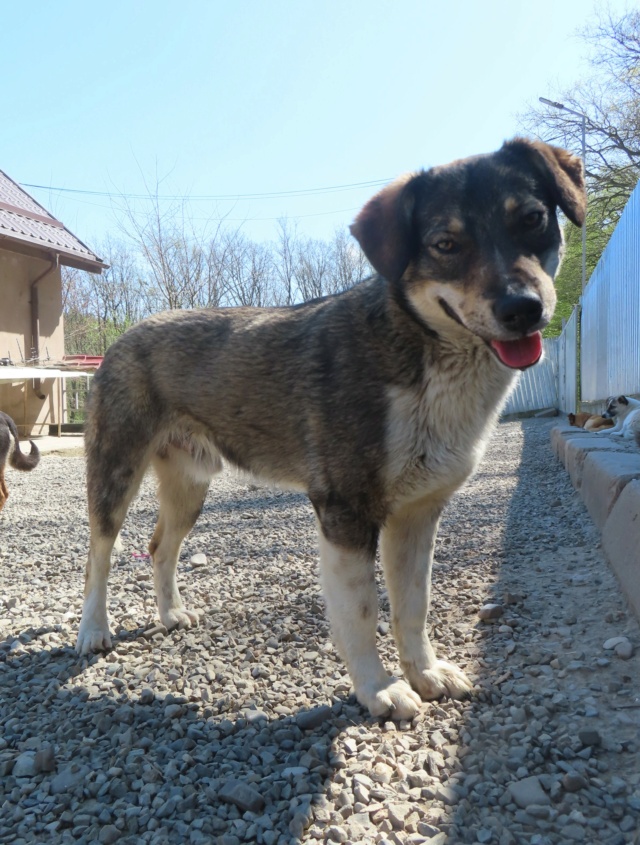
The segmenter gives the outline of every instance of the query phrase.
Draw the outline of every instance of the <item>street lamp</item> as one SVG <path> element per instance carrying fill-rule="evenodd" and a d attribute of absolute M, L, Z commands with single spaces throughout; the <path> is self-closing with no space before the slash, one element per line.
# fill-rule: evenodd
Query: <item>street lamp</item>
<path fill-rule="evenodd" d="M 562 103 L 548 99 L 543 97 L 539 97 L 539 101 L 554 108 L 568 112 L 581 118 L 582 124 L 582 153 L 583 165 L 586 174 L 586 115 L 582 113 L 569 108 Z M 582 290 L 584 291 L 586 283 L 586 218 L 582 225 Z"/>

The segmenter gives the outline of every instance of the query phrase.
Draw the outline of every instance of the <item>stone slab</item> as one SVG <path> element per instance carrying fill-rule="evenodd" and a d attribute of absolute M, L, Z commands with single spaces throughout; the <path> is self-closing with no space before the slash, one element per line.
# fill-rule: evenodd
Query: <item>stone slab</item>
<path fill-rule="evenodd" d="M 587 452 L 583 463 L 581 477 L 581 492 L 582 498 L 596 526 L 602 530 L 609 515 L 623 490 L 630 481 L 640 478 L 640 454 L 618 453 L 611 451 L 594 451 Z"/>
<path fill-rule="evenodd" d="M 618 578 L 631 607 L 640 620 L 640 480 L 632 480 L 624 488 L 617 499 L 604 525 L 602 536 L 603 549 Z"/>
<path fill-rule="evenodd" d="M 572 482 L 577 490 L 581 489 L 584 463 L 588 455 L 593 452 L 614 453 L 627 453 L 628 451 L 623 444 L 606 437 L 599 438 L 595 433 L 584 432 L 582 436 L 566 438 L 563 462 L 571 478 Z"/>

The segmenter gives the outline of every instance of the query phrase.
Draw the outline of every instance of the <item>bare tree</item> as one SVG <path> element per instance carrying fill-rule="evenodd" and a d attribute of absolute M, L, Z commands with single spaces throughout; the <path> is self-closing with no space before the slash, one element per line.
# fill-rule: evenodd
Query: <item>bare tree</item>
<path fill-rule="evenodd" d="M 634 9 L 616 17 L 608 10 L 600 13 L 596 23 L 579 33 L 591 51 L 590 62 L 594 72 L 592 77 L 577 83 L 572 89 L 557 93 L 555 98 L 571 109 L 586 116 L 586 168 L 591 200 L 597 203 L 605 225 L 618 216 L 640 176 L 640 11 Z M 582 120 L 579 116 L 551 107 L 532 107 L 520 118 L 523 129 L 547 140 L 580 152 L 582 141 Z"/>

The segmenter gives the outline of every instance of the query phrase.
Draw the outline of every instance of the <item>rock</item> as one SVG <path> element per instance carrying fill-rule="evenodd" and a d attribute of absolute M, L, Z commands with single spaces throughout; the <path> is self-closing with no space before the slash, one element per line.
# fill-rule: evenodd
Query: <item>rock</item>
<path fill-rule="evenodd" d="M 98 838 L 101 845 L 113 845 L 119 841 L 121 834 L 117 827 L 112 824 L 108 824 L 101 827 Z"/>
<path fill-rule="evenodd" d="M 583 776 L 576 773 L 568 773 L 563 776 L 562 783 L 564 790 L 571 793 L 580 791 L 588 786 L 588 782 Z"/>
<path fill-rule="evenodd" d="M 155 699 L 155 695 L 152 689 L 148 688 L 143 688 L 140 694 L 139 702 L 143 705 L 147 705 L 152 703 Z"/>
<path fill-rule="evenodd" d="M 489 621 L 500 618 L 504 612 L 503 605 L 490 603 L 484 605 L 479 612 L 479 618 L 483 621 Z"/>
<path fill-rule="evenodd" d="M 265 800 L 259 792 L 250 786 L 238 780 L 230 780 L 223 784 L 218 793 L 218 798 L 223 801 L 233 804 L 245 812 L 251 812 L 256 813 L 261 811 L 265 805 Z"/>
<path fill-rule="evenodd" d="M 619 645 L 630 641 L 627 638 L 623 636 L 619 636 L 608 639 L 603 645 L 604 650 L 613 650 Z"/>
<path fill-rule="evenodd" d="M 578 732 L 578 736 L 580 741 L 584 747 L 595 747 L 600 746 L 602 739 L 599 733 L 596 729 L 583 729 Z"/>
<path fill-rule="evenodd" d="M 614 653 L 621 659 L 625 660 L 629 659 L 633 656 L 634 652 L 634 648 L 632 644 L 629 640 L 626 640 L 617 644 L 614 649 Z"/>
<path fill-rule="evenodd" d="M 318 727 L 328 720 L 333 716 L 332 708 L 327 705 L 323 705 L 307 711 L 300 712 L 296 717 L 296 723 L 301 730 L 312 730 Z"/>
<path fill-rule="evenodd" d="M 203 553 L 196 553 L 190 558 L 190 562 L 192 566 L 197 567 L 205 566 L 207 563 L 207 556 Z"/>
<path fill-rule="evenodd" d="M 51 794 L 57 794 L 66 793 L 72 791 L 83 782 L 89 770 L 88 767 L 73 763 L 61 771 L 51 780 L 50 789 Z"/>
<path fill-rule="evenodd" d="M 36 755 L 34 751 L 25 751 L 16 758 L 12 771 L 12 775 L 17 778 L 32 777 L 39 773 L 36 764 Z"/>
<path fill-rule="evenodd" d="M 521 809 L 525 809 L 531 805 L 546 805 L 550 804 L 550 799 L 546 792 L 542 789 L 538 777 L 534 776 L 530 776 L 519 781 L 509 784 L 508 789 L 512 799 Z"/>
<path fill-rule="evenodd" d="M 180 717 L 184 712 L 184 707 L 179 704 L 172 703 L 167 705 L 164 709 L 164 714 L 165 718 L 174 719 Z"/>
<path fill-rule="evenodd" d="M 390 804 L 388 808 L 389 820 L 395 830 L 404 830 L 405 819 L 411 812 L 412 808 L 410 804 L 402 802 L 404 803 L 398 803 Z"/>

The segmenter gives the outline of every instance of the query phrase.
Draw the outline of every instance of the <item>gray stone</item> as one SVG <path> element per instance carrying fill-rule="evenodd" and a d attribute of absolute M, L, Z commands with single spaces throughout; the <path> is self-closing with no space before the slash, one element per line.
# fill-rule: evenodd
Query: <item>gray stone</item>
<path fill-rule="evenodd" d="M 296 723 L 301 730 L 312 730 L 318 727 L 328 720 L 332 718 L 333 714 L 332 708 L 327 705 L 323 705 L 307 711 L 303 711 L 297 714 L 296 719 Z"/>
<path fill-rule="evenodd" d="M 12 772 L 13 776 L 17 778 L 32 777 L 38 773 L 38 769 L 36 763 L 36 755 L 34 751 L 26 751 L 19 755 L 15 761 Z"/>
<path fill-rule="evenodd" d="M 588 786 L 588 782 L 582 775 L 575 773 L 566 773 L 561 781 L 565 791 L 573 793 L 582 790 Z"/>
<path fill-rule="evenodd" d="M 509 784 L 508 789 L 512 799 L 521 809 L 525 809 L 531 805 L 546 805 L 550 804 L 550 799 L 546 792 L 542 789 L 538 777 L 534 776 L 530 776 L 519 781 Z"/>
<path fill-rule="evenodd" d="M 51 794 L 58 794 L 72 791 L 83 782 L 89 770 L 88 767 L 79 765 L 74 763 L 63 769 L 51 780 L 50 789 Z"/>
<path fill-rule="evenodd" d="M 230 780 L 223 784 L 218 793 L 219 799 L 228 803 L 232 803 L 243 811 L 256 813 L 261 811 L 265 805 L 265 801 L 261 794 L 254 788 L 238 780 Z"/>
<path fill-rule="evenodd" d="M 480 620 L 487 621 L 494 620 L 500 618 L 504 612 L 502 605 L 493 603 L 489 603 L 480 608 L 479 615 Z"/>

